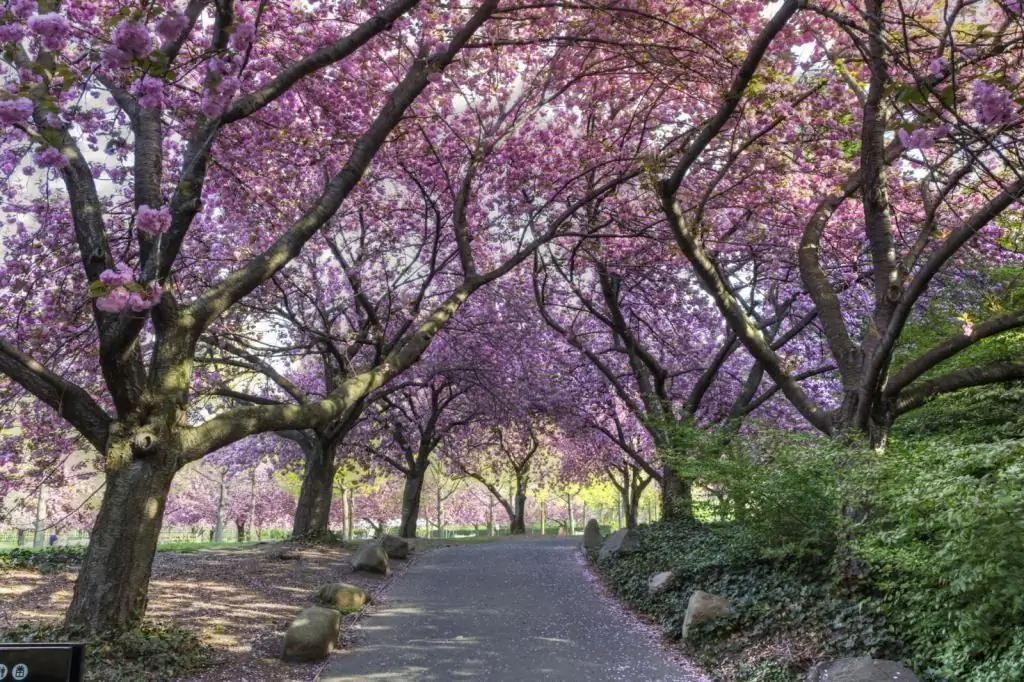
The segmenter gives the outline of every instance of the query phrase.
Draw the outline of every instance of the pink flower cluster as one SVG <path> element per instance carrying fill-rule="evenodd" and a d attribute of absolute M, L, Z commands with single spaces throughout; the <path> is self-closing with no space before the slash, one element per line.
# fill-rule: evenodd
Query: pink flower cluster
<path fill-rule="evenodd" d="M 10 125 L 24 123 L 30 120 L 34 107 L 32 101 L 23 97 L 10 100 L 0 100 L 0 122 Z"/>
<path fill-rule="evenodd" d="M 979 124 L 987 126 L 999 126 L 1006 125 L 1014 121 L 1016 117 L 1016 107 L 1008 92 L 1003 89 L 980 80 L 973 83 L 972 100 Z"/>
<path fill-rule="evenodd" d="M 920 128 L 908 133 L 905 129 L 901 128 L 897 130 L 897 136 L 903 146 L 907 149 L 925 149 L 929 148 L 939 139 L 947 135 L 951 129 L 949 125 L 944 124 L 936 128 L 928 129 Z"/>
<path fill-rule="evenodd" d="M 165 233 L 169 230 L 172 217 L 168 207 L 155 208 L 145 205 L 139 207 L 136 217 L 135 226 L 139 231 L 152 236 L 157 236 Z"/>
<path fill-rule="evenodd" d="M 135 312 L 142 312 L 156 306 L 162 295 L 162 289 L 158 283 L 154 282 L 143 292 L 131 291 L 128 287 L 135 283 L 135 273 L 130 267 L 123 263 L 117 263 L 114 269 L 104 271 L 99 278 L 100 282 L 111 288 L 109 292 L 97 298 L 96 305 L 99 310 L 108 313 L 118 313 L 127 308 Z"/>
<path fill-rule="evenodd" d="M 59 50 L 63 48 L 71 31 L 70 25 L 65 17 L 57 13 L 48 13 L 33 15 L 28 21 L 28 28 L 39 37 L 43 46 L 49 50 Z"/>
<path fill-rule="evenodd" d="M 13 15 L 18 18 L 23 20 L 27 19 L 38 12 L 38 6 L 36 0 L 11 0 L 9 8 Z"/>
<path fill-rule="evenodd" d="M 177 12 L 170 12 L 159 19 L 156 23 L 154 29 L 156 33 L 165 44 L 178 39 L 188 24 L 188 20 L 185 15 Z"/>
<path fill-rule="evenodd" d="M 133 59 L 148 54 L 152 43 L 150 34 L 145 25 L 125 20 L 119 23 L 112 33 L 112 44 L 102 51 L 102 64 L 104 68 L 116 70 L 127 67 Z"/>
<path fill-rule="evenodd" d="M 58 150 L 52 147 L 48 147 L 33 154 L 33 161 L 38 167 L 45 168 L 65 168 L 68 164 L 68 159 Z"/>
<path fill-rule="evenodd" d="M 164 82 L 160 79 L 146 75 L 132 86 L 132 92 L 138 99 L 140 105 L 145 108 L 158 108 L 163 105 L 164 89 Z"/>
<path fill-rule="evenodd" d="M 250 23 L 240 23 L 235 26 L 229 40 L 229 45 L 231 49 L 238 53 L 245 52 L 253 42 L 256 36 L 256 30 L 254 25 Z"/>

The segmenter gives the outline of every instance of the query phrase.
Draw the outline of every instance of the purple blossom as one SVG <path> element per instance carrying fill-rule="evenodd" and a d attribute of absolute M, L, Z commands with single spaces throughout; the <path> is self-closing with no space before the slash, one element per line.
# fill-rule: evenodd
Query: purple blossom
<path fill-rule="evenodd" d="M 944 72 L 948 65 L 947 60 L 941 56 L 931 61 L 928 68 L 931 75 L 937 78 L 941 78 L 943 76 Z"/>
<path fill-rule="evenodd" d="M 1024 13 L 1024 5 L 1022 5 L 1022 0 L 1005 0 L 1006 7 L 1011 13 L 1020 15 L 1020 14 Z"/>
<path fill-rule="evenodd" d="M 135 312 L 142 312 L 150 307 L 149 303 L 138 293 L 131 293 L 128 300 L 128 306 Z"/>
<path fill-rule="evenodd" d="M 149 76 L 146 76 L 133 85 L 132 91 L 138 99 L 140 105 L 145 108 L 158 108 L 163 105 L 164 89 L 164 82 L 160 79 Z"/>
<path fill-rule="evenodd" d="M 928 129 L 920 128 L 908 133 L 906 129 L 901 128 L 897 130 L 897 136 L 903 146 L 907 149 L 925 149 L 929 148 L 940 138 L 946 135 L 950 132 L 950 126 L 945 124 L 936 128 Z"/>
<path fill-rule="evenodd" d="M 11 0 L 9 7 L 10 11 L 18 18 L 23 20 L 27 19 L 38 12 L 38 6 L 36 0 Z"/>
<path fill-rule="evenodd" d="M 0 26 L 0 42 L 19 42 L 24 36 L 24 32 L 21 26 L 16 24 L 5 24 Z"/>
<path fill-rule="evenodd" d="M 145 205 L 139 207 L 136 217 L 135 225 L 139 231 L 152 236 L 156 236 L 165 233 L 169 230 L 171 222 L 171 217 L 170 210 L 166 207 L 156 209 Z"/>
<path fill-rule="evenodd" d="M 250 23 L 242 23 L 236 25 L 230 37 L 229 42 L 230 48 L 236 52 L 241 53 L 248 49 L 255 39 L 256 35 L 256 30 L 254 25 Z"/>
<path fill-rule="evenodd" d="M 118 286 L 105 295 L 96 299 L 96 306 L 100 311 L 110 313 L 119 313 L 128 303 L 131 295 L 126 288 Z"/>
<path fill-rule="evenodd" d="M 133 57 L 140 57 L 149 53 L 151 46 L 151 36 L 145 25 L 125 20 L 119 23 L 112 34 L 112 41 L 114 46 Z"/>
<path fill-rule="evenodd" d="M 132 58 L 130 54 L 112 45 L 104 48 L 101 53 L 101 64 L 104 69 L 109 70 L 116 70 L 126 68 L 130 63 Z"/>
<path fill-rule="evenodd" d="M 188 24 L 188 18 L 183 14 L 176 12 L 170 12 L 157 21 L 154 28 L 156 33 L 165 44 L 178 39 Z"/>
<path fill-rule="evenodd" d="M 10 125 L 23 123 L 29 121 L 33 112 L 33 103 L 28 99 L 22 97 L 10 100 L 0 100 L 0 122 Z"/>
<path fill-rule="evenodd" d="M 133 270 L 128 265 L 118 262 L 113 270 L 106 270 L 100 274 L 99 278 L 100 282 L 106 285 L 115 287 L 128 284 L 134 281 L 135 277 Z"/>
<path fill-rule="evenodd" d="M 68 160 L 60 151 L 53 147 L 49 147 L 37 152 L 33 156 L 33 160 L 36 165 L 43 168 L 65 168 L 68 164 Z"/>
<path fill-rule="evenodd" d="M 972 103 L 975 109 L 978 123 L 987 126 L 1000 126 L 1009 124 L 1015 119 L 1016 109 L 1015 105 L 1009 94 L 1003 89 L 979 80 L 974 82 L 972 94 Z"/>
<path fill-rule="evenodd" d="M 70 25 L 65 17 L 57 13 L 47 13 L 33 16 L 28 20 L 28 26 L 31 31 L 40 37 L 43 46 L 49 50 L 59 50 L 64 47 L 71 30 Z"/>

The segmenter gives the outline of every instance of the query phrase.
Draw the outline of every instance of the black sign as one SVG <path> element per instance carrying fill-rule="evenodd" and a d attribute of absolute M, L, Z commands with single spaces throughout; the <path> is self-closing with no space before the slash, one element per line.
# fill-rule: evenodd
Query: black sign
<path fill-rule="evenodd" d="M 45 643 L 0 644 L 0 682 L 82 682 L 84 678 L 84 664 L 85 652 L 83 644 Z"/>

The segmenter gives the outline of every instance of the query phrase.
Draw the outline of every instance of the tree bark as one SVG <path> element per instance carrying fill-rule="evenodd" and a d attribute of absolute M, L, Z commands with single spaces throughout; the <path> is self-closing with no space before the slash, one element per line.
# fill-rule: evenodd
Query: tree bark
<path fill-rule="evenodd" d="M 215 521 L 212 539 L 213 542 L 223 542 L 224 536 L 224 530 L 226 523 L 225 515 L 227 503 L 226 496 L 226 485 L 223 472 L 218 481 L 218 501 L 216 511 Z"/>
<path fill-rule="evenodd" d="M 319 439 L 314 445 L 304 448 L 304 475 L 294 519 L 292 534 L 292 539 L 313 540 L 323 540 L 330 534 L 329 525 L 330 510 L 334 488 L 333 483 L 337 468 L 334 455 L 334 448 L 325 446 Z"/>
<path fill-rule="evenodd" d="M 510 517 L 510 534 L 517 535 L 525 534 L 525 514 L 526 496 L 521 491 L 517 491 L 515 497 L 514 506 L 514 510 Z"/>
<path fill-rule="evenodd" d="M 424 479 L 424 472 L 417 467 L 406 474 L 405 479 L 402 501 L 401 522 L 399 532 L 400 537 L 407 538 L 415 538 L 416 534 L 421 503 L 421 498 Z"/>
<path fill-rule="evenodd" d="M 46 546 L 45 529 L 46 515 L 47 517 L 46 506 L 45 486 L 40 483 L 37 494 L 34 529 L 33 548 L 38 549 L 42 548 Z"/>
<path fill-rule="evenodd" d="M 76 583 L 66 618 L 66 625 L 81 627 L 89 633 L 129 628 L 141 622 L 147 606 L 148 587 L 167 497 L 177 466 L 178 458 L 164 452 L 156 452 L 140 458 L 133 458 L 129 452 L 117 457 L 117 449 L 128 450 L 130 446 L 125 443 L 112 447 L 108 460 L 120 460 L 124 464 L 119 467 L 108 465 L 105 492 Z"/>
<path fill-rule="evenodd" d="M 667 467 L 664 466 L 662 480 L 662 518 L 667 521 L 680 521 L 691 522 L 695 520 L 693 513 L 692 482 L 680 478 Z"/>

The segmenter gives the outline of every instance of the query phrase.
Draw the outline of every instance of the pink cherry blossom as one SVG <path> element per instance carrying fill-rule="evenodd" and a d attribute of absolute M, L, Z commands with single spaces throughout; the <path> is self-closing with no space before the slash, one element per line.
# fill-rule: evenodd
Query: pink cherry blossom
<path fill-rule="evenodd" d="M 27 122 L 31 119 L 34 107 L 33 103 L 28 98 L 20 97 L 9 100 L 0 100 L 0 123 L 9 124 L 19 124 Z"/>
<path fill-rule="evenodd" d="M 114 287 L 128 284 L 135 281 L 135 273 L 131 267 L 123 263 L 118 262 L 113 270 L 107 269 L 100 274 L 99 279 L 103 284 Z"/>
<path fill-rule="evenodd" d="M 33 154 L 33 160 L 36 165 L 43 168 L 65 168 L 68 164 L 68 159 L 58 150 L 52 147 L 48 147 Z"/>
<path fill-rule="evenodd" d="M 119 23 L 112 34 L 112 42 L 115 47 L 134 58 L 146 55 L 150 50 L 152 41 L 149 31 L 145 25 L 125 20 Z"/>
<path fill-rule="evenodd" d="M 123 287 L 116 287 L 107 294 L 96 299 L 96 307 L 103 312 L 112 313 L 118 313 L 127 305 L 131 296 L 128 290 Z"/>
<path fill-rule="evenodd" d="M 156 23 L 154 29 L 156 33 L 161 39 L 165 43 L 171 42 L 178 39 L 188 24 L 188 19 L 185 15 L 178 12 L 170 12 L 159 19 Z"/>
<path fill-rule="evenodd" d="M 132 92 L 138 99 L 140 105 L 147 108 L 158 108 L 162 106 L 164 94 L 164 84 L 163 80 L 147 75 L 133 85 Z"/>
<path fill-rule="evenodd" d="M 165 206 L 157 209 L 146 205 L 141 205 L 138 210 L 135 223 L 136 228 L 142 232 L 151 236 L 155 236 L 166 233 L 170 228 L 172 217 L 169 208 Z"/>
<path fill-rule="evenodd" d="M 58 13 L 47 13 L 34 15 L 28 21 L 28 26 L 31 31 L 40 37 L 42 45 L 48 50 L 59 50 L 63 48 L 70 34 L 71 28 L 66 18 Z"/>

